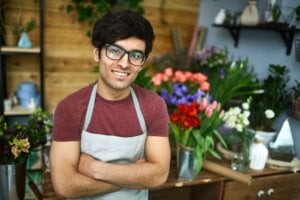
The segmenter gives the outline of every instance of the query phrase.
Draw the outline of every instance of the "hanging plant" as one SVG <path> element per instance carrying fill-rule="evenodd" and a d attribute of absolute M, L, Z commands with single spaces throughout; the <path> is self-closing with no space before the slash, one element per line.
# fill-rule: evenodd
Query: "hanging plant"
<path fill-rule="evenodd" d="M 121 10 L 131 10 L 140 14 L 144 14 L 144 10 L 140 5 L 140 3 L 144 0 L 97 0 L 99 1 L 91 0 L 72 0 L 71 4 L 69 4 L 65 10 L 69 13 L 75 11 L 79 14 L 77 19 L 79 23 L 86 23 L 91 27 L 97 20 L 108 12 L 110 11 Z M 88 31 L 87 35 L 91 37 L 91 31 Z"/>

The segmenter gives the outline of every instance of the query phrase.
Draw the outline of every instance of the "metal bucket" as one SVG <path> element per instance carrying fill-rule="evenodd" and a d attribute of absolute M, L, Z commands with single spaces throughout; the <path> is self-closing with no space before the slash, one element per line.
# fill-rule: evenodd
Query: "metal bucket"
<path fill-rule="evenodd" d="M 26 166 L 24 165 L 0 165 L 0 185 L 1 191 L 0 196 L 0 200 L 23 200 L 25 195 L 25 191 L 26 173 Z"/>

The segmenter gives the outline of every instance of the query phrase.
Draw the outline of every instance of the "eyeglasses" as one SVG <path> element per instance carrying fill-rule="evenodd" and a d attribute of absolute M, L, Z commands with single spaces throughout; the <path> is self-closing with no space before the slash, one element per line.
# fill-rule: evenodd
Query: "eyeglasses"
<path fill-rule="evenodd" d="M 127 51 L 123 48 L 117 45 L 109 44 L 105 44 L 106 54 L 107 57 L 114 60 L 119 60 L 123 58 L 125 54 L 128 54 L 128 59 L 129 63 L 136 66 L 140 66 L 143 65 L 146 59 L 146 57 L 143 51 L 135 50 L 131 51 Z"/>

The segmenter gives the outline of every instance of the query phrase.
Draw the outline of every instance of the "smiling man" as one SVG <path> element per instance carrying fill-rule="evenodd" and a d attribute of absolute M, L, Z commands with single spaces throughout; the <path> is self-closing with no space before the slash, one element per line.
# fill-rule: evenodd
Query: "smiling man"
<path fill-rule="evenodd" d="M 52 183 L 57 194 L 65 198 L 118 200 L 122 199 L 139 200 L 148 200 L 148 189 L 158 186 L 166 181 L 169 171 L 170 153 L 168 137 L 168 115 L 165 103 L 157 94 L 133 84 L 144 63 L 152 49 L 154 34 L 151 24 L 142 16 L 130 11 L 119 12 L 109 13 L 96 22 L 93 30 L 92 43 L 94 47 L 93 58 L 99 65 L 99 74 L 97 82 L 79 90 L 63 99 L 58 105 L 55 111 L 54 118 L 53 139 L 50 158 Z"/>

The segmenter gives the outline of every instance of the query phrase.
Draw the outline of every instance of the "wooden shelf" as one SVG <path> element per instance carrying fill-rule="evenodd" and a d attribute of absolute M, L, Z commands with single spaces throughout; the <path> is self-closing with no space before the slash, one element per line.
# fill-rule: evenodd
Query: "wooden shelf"
<path fill-rule="evenodd" d="M 35 54 L 39 54 L 41 51 L 40 47 L 38 46 L 30 48 L 20 48 L 16 46 L 11 47 L 7 46 L 3 46 L 2 48 L 1 46 L 1 53 L 4 54 L 16 53 Z"/>
<path fill-rule="evenodd" d="M 234 47 L 238 47 L 240 32 L 243 29 L 252 30 L 256 30 L 273 31 L 279 33 L 286 47 L 286 55 L 290 55 L 294 38 L 296 32 L 300 32 L 300 29 L 299 29 L 294 26 L 290 27 L 286 24 L 280 23 L 268 23 L 264 24 L 261 24 L 254 26 L 234 25 L 220 24 L 213 24 L 214 27 L 224 28 L 228 30 L 234 41 Z"/>
<path fill-rule="evenodd" d="M 12 109 L 4 111 L 4 115 L 6 116 L 10 116 L 25 115 L 31 115 L 34 111 L 33 109 L 23 108 L 19 106 L 16 106 L 12 108 Z"/>

